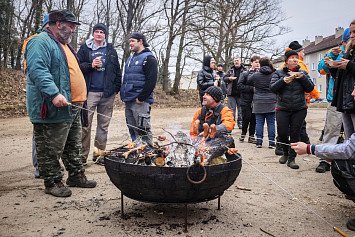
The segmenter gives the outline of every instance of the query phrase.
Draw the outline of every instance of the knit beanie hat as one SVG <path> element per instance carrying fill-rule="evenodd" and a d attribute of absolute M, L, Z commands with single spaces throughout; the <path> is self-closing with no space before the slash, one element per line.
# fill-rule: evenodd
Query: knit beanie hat
<path fill-rule="evenodd" d="M 149 47 L 149 45 L 146 40 L 146 38 L 142 33 L 138 32 L 133 32 L 130 37 L 131 38 L 139 40 L 142 40 L 144 48 L 145 47 Z"/>
<path fill-rule="evenodd" d="M 216 102 L 221 102 L 219 101 L 223 100 L 223 94 L 222 89 L 216 86 L 212 86 L 208 88 L 205 91 L 205 93 L 209 94 Z"/>
<path fill-rule="evenodd" d="M 211 67 L 210 66 L 210 62 L 212 58 L 212 56 L 208 55 L 206 55 L 203 60 L 203 66 Z"/>
<path fill-rule="evenodd" d="M 95 32 L 97 30 L 102 30 L 106 36 L 107 34 L 107 27 L 102 23 L 97 23 L 93 28 L 93 32 Z"/>
<path fill-rule="evenodd" d="M 350 38 L 350 29 L 348 28 L 346 29 L 345 29 L 343 34 L 342 37 L 342 42 L 343 42 L 347 43 Z"/>
<path fill-rule="evenodd" d="M 298 43 L 300 42 L 296 41 L 292 41 L 289 45 L 289 47 L 290 49 L 295 51 L 298 52 L 299 52 L 304 49 L 302 45 Z"/>
<path fill-rule="evenodd" d="M 298 57 L 298 52 L 294 50 L 288 50 L 290 51 L 286 51 L 284 57 L 285 55 L 285 62 L 287 62 L 288 58 L 294 55 L 297 55 Z"/>

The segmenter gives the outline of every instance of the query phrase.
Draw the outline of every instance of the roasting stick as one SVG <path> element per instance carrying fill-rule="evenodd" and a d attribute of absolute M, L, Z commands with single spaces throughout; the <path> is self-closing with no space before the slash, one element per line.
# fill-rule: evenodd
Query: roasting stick
<path fill-rule="evenodd" d="M 85 108 L 81 106 L 76 105 L 69 102 L 68 101 L 68 105 L 74 107 L 84 110 L 89 111 L 87 112 L 95 113 L 95 111 Z M 138 127 L 134 126 L 130 124 L 127 124 L 127 126 L 128 126 L 141 131 L 146 132 L 146 131 Z M 100 113 L 97 112 L 98 115 L 109 118 L 110 118 L 111 120 L 112 116 L 110 116 Z"/>
<path fill-rule="evenodd" d="M 95 113 L 95 111 L 85 108 L 81 106 L 76 105 L 69 102 L 68 101 L 68 105 L 71 106 L 84 110 L 89 111 L 87 112 Z M 146 131 L 138 127 L 134 126 L 130 124 L 127 124 L 127 126 L 128 126 L 135 129 L 145 132 L 146 132 Z M 109 116 L 101 113 L 96 112 L 98 115 L 106 117 L 111 119 L 112 117 L 113 116 Z M 290 146 L 290 144 L 280 142 L 276 141 L 272 141 L 274 142 L 279 144 L 284 145 Z M 163 130 L 165 131 L 164 128 Z M 258 139 L 257 137 L 256 139 Z M 273 140 L 269 140 L 271 141 Z M 200 142 L 201 144 L 201 141 Z"/>
<path fill-rule="evenodd" d="M 307 210 L 308 210 L 311 212 L 321 220 L 327 224 L 327 225 L 331 226 L 333 230 L 340 234 L 341 236 L 345 237 L 349 237 L 345 232 L 338 227 L 337 227 L 333 225 L 324 218 L 322 217 L 317 213 L 309 206 L 305 203 L 297 198 L 291 193 L 285 189 L 273 180 L 267 176 L 267 175 L 251 164 L 244 158 L 243 157 L 243 161 L 246 163 L 260 174 L 277 186 L 280 189 L 292 198 L 292 200 L 296 200 L 302 206 Z"/>

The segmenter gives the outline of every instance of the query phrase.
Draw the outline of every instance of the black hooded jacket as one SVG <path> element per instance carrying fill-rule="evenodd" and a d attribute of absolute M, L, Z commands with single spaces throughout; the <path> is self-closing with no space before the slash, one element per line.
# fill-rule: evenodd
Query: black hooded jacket
<path fill-rule="evenodd" d="M 197 83 L 200 96 L 203 96 L 206 89 L 214 85 L 214 78 L 213 71 L 210 67 L 210 62 L 212 58 L 212 57 L 207 55 L 207 56 L 204 57 L 203 62 L 203 67 L 201 71 L 199 71 L 197 78 Z"/>

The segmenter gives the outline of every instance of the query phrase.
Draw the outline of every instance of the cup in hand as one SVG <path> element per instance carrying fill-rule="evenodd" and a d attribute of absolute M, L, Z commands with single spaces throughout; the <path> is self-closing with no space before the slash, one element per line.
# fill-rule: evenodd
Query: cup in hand
<path fill-rule="evenodd" d="M 102 67 L 102 63 L 101 56 L 99 56 L 95 58 L 94 61 L 95 68 L 101 68 Z"/>

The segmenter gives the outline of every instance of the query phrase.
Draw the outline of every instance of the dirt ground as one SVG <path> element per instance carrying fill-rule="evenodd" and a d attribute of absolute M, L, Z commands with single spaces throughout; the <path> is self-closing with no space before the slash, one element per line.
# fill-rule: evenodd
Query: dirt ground
<path fill-rule="evenodd" d="M 93 164 L 87 167 L 86 174 L 98 182 L 97 188 L 88 190 L 72 188 L 73 194 L 68 198 L 58 198 L 44 194 L 43 180 L 34 179 L 31 161 L 31 142 L 32 126 L 27 118 L 4 119 L 0 120 L 0 141 L 2 148 L 0 171 L 0 236 L 175 236 L 341 236 L 331 229 L 337 225 L 352 237 L 355 233 L 346 229 L 345 224 L 349 217 L 355 217 L 354 203 L 345 199 L 341 192 L 333 185 L 331 173 L 319 174 L 314 171 L 319 159 L 311 156 L 298 157 L 296 161 L 300 166 L 300 170 L 292 170 L 285 165 L 279 164 L 273 150 L 266 148 L 256 149 L 254 145 L 237 141 L 236 145 L 243 157 L 243 167 L 237 180 L 224 194 L 221 199 L 221 210 L 217 210 L 217 201 L 188 205 L 188 233 L 183 233 L 184 213 L 184 205 L 161 205 L 144 203 L 125 198 L 125 213 L 128 218 L 120 219 L 120 192 L 110 181 L 103 166 Z M 155 134 L 163 134 L 162 127 L 172 131 L 188 128 L 194 109 L 159 109 L 155 108 L 152 120 Z M 109 133 L 108 149 L 114 148 L 126 142 L 128 137 L 122 110 L 115 110 Z M 313 143 L 317 143 L 324 121 L 325 109 L 309 109 L 307 120 L 309 134 Z M 240 136 L 240 130 L 236 129 L 233 134 L 236 139 Z M 238 189 L 238 187 L 250 188 L 250 191 Z"/>

